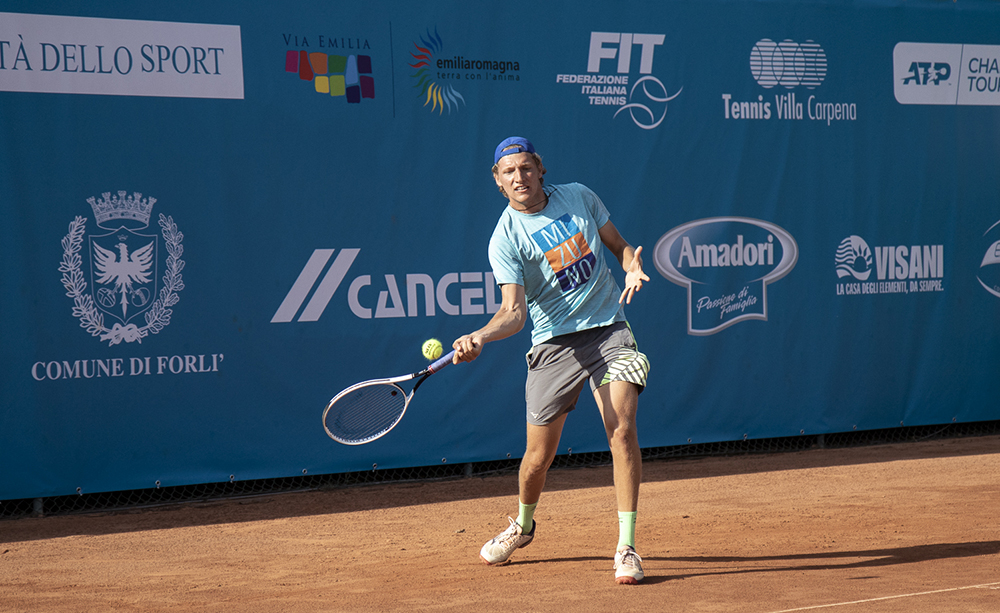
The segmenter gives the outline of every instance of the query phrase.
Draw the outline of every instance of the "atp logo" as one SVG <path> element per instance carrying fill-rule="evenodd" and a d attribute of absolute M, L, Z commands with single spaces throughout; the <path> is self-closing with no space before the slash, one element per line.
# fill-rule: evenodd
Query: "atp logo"
<path fill-rule="evenodd" d="M 437 63 L 433 57 L 443 51 L 443 42 L 436 29 L 433 36 L 428 30 L 426 37 L 420 36 L 420 45 L 413 43 L 414 51 L 409 52 L 415 63 L 407 64 L 416 71 L 411 77 L 417 81 L 415 88 L 419 89 L 418 98 L 424 99 L 424 107 L 431 105 L 431 112 L 437 111 L 441 116 L 446 108 L 450 115 L 453 107 L 457 110 L 460 104 L 465 104 L 465 99 L 451 84 L 441 85 L 435 78 L 442 73 L 434 71 Z"/>
<path fill-rule="evenodd" d="M 184 288 L 181 272 L 184 266 L 182 236 L 171 216 L 158 215 L 159 234 L 147 232 L 155 197 L 144 198 L 138 191 L 129 196 L 126 191 L 118 191 L 116 196 L 106 191 L 100 199 L 93 197 L 87 199 L 94 213 L 97 229 L 94 234 L 86 234 L 87 217 L 78 216 L 70 223 L 68 233 L 62 240 L 63 258 L 59 268 L 67 295 L 73 299 L 73 315 L 81 321 L 79 325 L 111 346 L 124 342 L 140 342 L 150 334 L 157 334 L 170 323 L 173 308 L 179 301 L 178 293 Z M 166 251 L 161 278 L 159 258 Z"/>
<path fill-rule="evenodd" d="M 915 61 L 911 63 L 908 76 L 903 78 L 903 85 L 926 85 L 930 84 L 937 86 L 943 82 L 948 80 L 951 75 L 951 65 L 945 62 L 919 62 Z"/>
<path fill-rule="evenodd" d="M 893 87 L 896 100 L 901 104 L 940 104 L 949 105 L 980 102 L 965 96 L 971 92 L 960 92 L 961 86 L 965 81 L 963 77 L 963 54 L 967 46 L 960 44 L 899 42 L 894 46 L 892 59 L 893 71 Z M 978 46 L 969 46 L 970 57 L 974 57 Z"/>

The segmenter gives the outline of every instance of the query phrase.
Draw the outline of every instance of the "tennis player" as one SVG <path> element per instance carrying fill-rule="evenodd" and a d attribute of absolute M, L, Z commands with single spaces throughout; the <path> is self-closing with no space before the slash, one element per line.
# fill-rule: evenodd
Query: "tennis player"
<path fill-rule="evenodd" d="M 635 526 L 642 460 L 636 430 L 637 397 L 644 387 L 650 363 L 638 350 L 623 309 L 649 278 L 642 270 L 641 247 L 633 249 L 610 220 L 608 211 L 595 192 L 578 183 L 550 186 L 543 185 L 544 166 L 532 143 L 521 137 L 509 137 L 496 147 L 492 172 L 497 185 L 508 202 L 489 243 L 489 258 L 502 294 L 500 309 L 485 326 L 454 341 L 455 362 L 476 360 L 486 343 L 506 338 L 522 330 L 529 315 L 532 322 L 532 347 L 527 356 L 528 370 L 526 386 L 527 442 L 519 473 L 519 514 L 509 527 L 484 545 L 479 555 L 489 565 L 505 564 L 515 550 L 532 542 L 537 527 L 533 517 L 567 417 L 588 380 L 603 421 L 612 454 L 619 523 L 619 538 L 614 559 L 616 583 L 635 584 L 643 579 L 641 559 L 635 550 Z M 602 243 L 625 270 L 625 290 L 619 288 L 606 263 Z"/>

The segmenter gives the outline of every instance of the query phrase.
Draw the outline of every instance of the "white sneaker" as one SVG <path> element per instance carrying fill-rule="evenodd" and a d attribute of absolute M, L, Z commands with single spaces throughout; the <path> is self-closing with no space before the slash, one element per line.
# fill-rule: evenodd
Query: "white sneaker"
<path fill-rule="evenodd" d="M 627 546 L 621 550 L 616 552 L 614 564 L 616 583 L 634 585 L 639 583 L 644 577 L 640 557 L 632 547 Z"/>
<path fill-rule="evenodd" d="M 524 535 L 522 528 L 515 520 L 508 518 L 510 526 L 505 530 L 482 547 L 480 554 L 481 559 L 488 565 L 500 565 L 506 563 L 514 551 L 531 543 L 535 534 L 536 522 L 532 521 L 532 530 Z"/>

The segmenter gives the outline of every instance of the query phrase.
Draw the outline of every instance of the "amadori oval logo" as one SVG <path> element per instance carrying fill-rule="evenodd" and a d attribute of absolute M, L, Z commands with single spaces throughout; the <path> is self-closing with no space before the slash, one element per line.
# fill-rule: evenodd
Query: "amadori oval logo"
<path fill-rule="evenodd" d="M 694 335 L 711 335 L 743 320 L 768 318 L 766 289 L 768 285 L 787 275 L 797 263 L 798 247 L 792 235 L 773 223 L 745 217 L 714 217 L 688 222 L 669 231 L 656 243 L 653 255 L 654 265 L 665 278 L 688 289 L 688 333 Z"/>

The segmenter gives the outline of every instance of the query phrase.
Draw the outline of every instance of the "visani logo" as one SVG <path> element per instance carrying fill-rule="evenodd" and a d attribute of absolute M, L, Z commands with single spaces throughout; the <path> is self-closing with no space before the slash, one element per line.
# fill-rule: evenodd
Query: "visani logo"
<path fill-rule="evenodd" d="M 864 239 L 856 235 L 852 235 L 842 240 L 835 254 L 835 269 L 838 279 L 852 278 L 837 284 L 836 295 L 885 294 L 902 294 L 943 291 L 944 263 L 944 245 L 895 245 L 870 247 Z M 873 272 L 876 278 L 870 279 Z"/>

